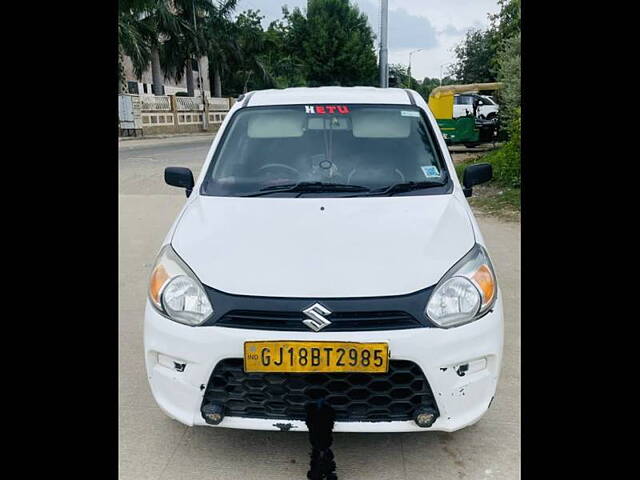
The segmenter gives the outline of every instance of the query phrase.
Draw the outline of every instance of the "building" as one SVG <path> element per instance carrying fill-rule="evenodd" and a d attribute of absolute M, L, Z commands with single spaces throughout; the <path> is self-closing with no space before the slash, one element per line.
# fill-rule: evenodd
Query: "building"
<path fill-rule="evenodd" d="M 143 94 L 153 95 L 152 86 L 152 81 L 151 64 L 143 73 L 141 79 L 136 78 L 131 60 L 126 56 L 124 56 L 123 63 L 125 79 L 127 86 L 127 93 L 145 95 Z M 198 76 L 198 62 L 193 61 L 194 96 L 201 96 L 200 78 L 201 76 L 206 96 L 211 98 L 208 63 L 208 58 L 204 55 L 200 60 L 200 65 L 202 69 L 202 75 Z M 187 93 L 186 75 L 183 75 L 182 81 L 178 83 L 171 79 L 165 78 L 163 73 L 163 89 L 164 95 L 173 95 L 179 92 Z"/>

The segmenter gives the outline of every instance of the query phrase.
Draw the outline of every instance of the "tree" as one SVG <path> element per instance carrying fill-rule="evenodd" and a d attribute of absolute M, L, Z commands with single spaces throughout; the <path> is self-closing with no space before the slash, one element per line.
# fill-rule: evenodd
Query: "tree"
<path fill-rule="evenodd" d="M 347 0 L 309 0 L 305 15 L 296 7 L 288 18 L 290 28 L 289 42 L 295 56 L 303 63 L 303 71 L 309 86 L 328 85 L 374 85 L 376 81 L 377 65 L 373 40 L 373 33 L 367 22 L 367 17 Z"/>
<path fill-rule="evenodd" d="M 226 94 L 238 95 L 250 90 L 269 88 L 276 86 L 268 60 L 268 54 L 270 47 L 269 39 L 261 24 L 263 18 L 258 11 L 248 10 L 240 13 L 230 25 L 228 38 L 231 45 L 227 58 L 228 64 L 223 73 Z M 274 54 L 278 57 L 279 53 Z"/>
<path fill-rule="evenodd" d="M 265 33 L 266 38 L 265 43 L 266 50 L 264 60 L 276 84 L 280 88 L 284 88 L 296 86 L 303 86 L 307 83 L 304 74 L 304 65 L 301 59 L 297 56 L 295 48 L 292 48 L 291 43 L 292 32 L 288 7 L 282 7 L 283 19 L 272 21 Z"/>
<path fill-rule="evenodd" d="M 496 73 L 493 63 L 493 59 L 496 53 L 493 41 L 493 36 L 492 31 L 472 30 L 467 32 L 464 41 L 455 47 L 454 51 L 457 58 L 457 62 L 452 69 L 457 79 L 465 83 L 479 83 L 492 82 L 496 81 Z"/>
<path fill-rule="evenodd" d="M 501 108 L 500 113 L 505 122 L 505 124 L 509 126 L 514 124 L 514 117 L 519 115 L 519 108 L 521 104 L 521 35 L 518 31 L 514 36 L 504 41 L 501 49 L 497 56 L 498 70 L 498 79 L 504 83 L 504 87 L 499 93 L 501 101 Z"/>
<path fill-rule="evenodd" d="M 171 14 L 175 23 L 175 27 L 165 32 L 160 51 L 160 62 L 167 78 L 172 78 L 179 83 L 185 75 L 187 86 L 188 96 L 194 96 L 194 84 L 193 73 L 195 61 L 207 53 L 207 43 L 205 20 L 207 16 L 215 14 L 215 6 L 208 0 L 172 0 Z"/>
<path fill-rule="evenodd" d="M 458 79 L 464 83 L 487 82 L 493 82 L 497 80 L 499 67 L 498 62 L 498 52 L 503 49 L 505 42 L 520 32 L 520 0 L 497 0 L 501 10 L 495 15 L 488 15 L 490 22 L 490 27 L 486 30 L 472 30 L 467 33 L 464 40 L 454 49 L 457 59 L 453 71 Z"/>
<path fill-rule="evenodd" d="M 139 79 L 143 72 L 147 67 L 151 58 L 151 44 L 149 40 L 150 34 L 147 24 L 140 21 L 140 18 L 148 7 L 149 0 L 119 0 L 118 22 L 119 76 L 121 86 L 121 90 L 126 90 L 126 86 L 124 73 L 123 58 L 126 54 L 131 60 L 135 74 Z"/>
<path fill-rule="evenodd" d="M 163 82 L 161 70 L 160 57 L 160 50 L 163 37 L 177 32 L 181 27 L 180 19 L 173 15 L 171 2 L 167 0 L 148 0 L 148 8 L 141 22 L 147 23 L 148 41 L 151 47 L 151 55 L 152 91 L 154 95 L 161 95 L 164 93 L 162 87 Z"/>
<path fill-rule="evenodd" d="M 489 15 L 491 25 L 489 29 L 490 35 L 491 48 L 495 52 L 491 61 L 491 67 L 497 74 L 499 69 L 498 58 L 500 51 L 504 49 L 505 43 L 514 36 L 520 33 L 520 21 L 521 17 L 520 0 L 497 0 L 501 10 L 495 15 Z"/>
<path fill-rule="evenodd" d="M 389 87 L 398 88 L 408 88 L 409 84 L 408 67 L 404 65 L 400 64 L 390 64 L 388 68 L 389 72 Z"/>
<path fill-rule="evenodd" d="M 441 79 L 439 78 L 433 78 L 425 77 L 421 85 L 422 89 L 421 93 L 422 93 L 425 99 L 429 99 L 428 98 L 430 94 L 433 89 L 441 85 L 451 85 L 461 83 L 455 79 L 448 76 L 446 76 Z"/>
<path fill-rule="evenodd" d="M 213 95 L 216 97 L 222 97 L 222 84 L 221 79 L 223 74 L 227 72 L 233 59 L 239 57 L 240 53 L 233 31 L 233 23 L 230 18 L 232 13 L 236 7 L 237 0 L 225 0 L 219 2 L 218 5 L 213 5 L 205 19 L 205 34 L 206 48 L 209 65 L 210 84 L 213 85 Z"/>
<path fill-rule="evenodd" d="M 283 18 L 272 22 L 266 31 L 261 27 L 263 18 L 258 11 L 249 10 L 231 19 L 238 0 L 120 0 L 119 30 L 121 55 L 131 56 L 136 74 L 139 78 L 151 62 L 154 90 L 161 87 L 161 69 L 165 76 L 179 82 L 185 77 L 189 96 L 195 94 L 193 72 L 196 60 L 206 54 L 208 58 L 210 79 L 215 96 L 221 96 L 223 80 L 226 94 L 235 94 L 254 89 L 310 85 L 375 85 L 377 81 L 377 63 L 373 41 L 374 36 L 365 16 L 347 0 L 309 0 L 307 11 L 303 14 L 298 7 L 291 13 L 283 6 Z M 411 82 L 412 87 L 417 88 L 417 83 Z"/>
<path fill-rule="evenodd" d="M 119 23 L 119 35 L 120 57 L 124 54 L 130 57 L 136 77 L 140 78 L 151 62 L 153 94 L 162 95 L 162 82 L 159 51 L 163 36 L 171 35 L 180 29 L 180 19 L 175 16 L 172 11 L 172 3 L 168 0 L 120 0 Z"/>
<path fill-rule="evenodd" d="M 266 35 L 262 28 L 261 21 L 264 17 L 260 16 L 259 11 L 249 10 L 240 14 L 235 21 L 236 27 L 237 41 L 241 51 L 240 62 L 240 68 L 238 73 L 244 77 L 242 93 L 247 92 L 250 78 L 254 85 L 258 84 L 258 88 L 268 88 L 276 85 L 271 75 L 263 58 L 263 55 L 266 50 Z"/>
<path fill-rule="evenodd" d="M 500 12 L 494 15 L 489 15 L 492 30 L 494 34 L 494 40 L 498 49 L 504 41 L 514 36 L 520 32 L 521 10 L 520 0 L 497 0 L 500 7 Z"/>

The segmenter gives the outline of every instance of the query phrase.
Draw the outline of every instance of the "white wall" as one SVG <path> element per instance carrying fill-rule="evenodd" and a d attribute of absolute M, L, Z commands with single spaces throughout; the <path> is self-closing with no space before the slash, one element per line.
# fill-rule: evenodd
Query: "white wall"
<path fill-rule="evenodd" d="M 144 83 L 148 84 L 147 89 L 147 94 L 152 94 L 150 87 L 152 83 L 152 78 L 150 65 L 142 74 L 142 79 L 137 79 L 134 74 L 130 57 L 124 56 L 123 64 L 126 81 L 135 81 L 139 83 L 139 94 L 145 94 L 142 85 Z M 178 91 L 187 91 L 186 86 L 186 79 L 184 75 L 180 83 L 173 81 L 175 80 L 163 78 L 163 84 L 165 88 L 165 94 L 169 95 L 174 94 Z M 206 94 L 210 96 L 210 89 L 208 73 L 208 58 L 205 56 L 200 59 L 200 66 L 202 70 L 202 79 Z M 194 82 L 197 87 L 198 76 L 198 72 L 194 70 Z M 196 94 L 199 94 L 200 90 L 196 88 Z"/>

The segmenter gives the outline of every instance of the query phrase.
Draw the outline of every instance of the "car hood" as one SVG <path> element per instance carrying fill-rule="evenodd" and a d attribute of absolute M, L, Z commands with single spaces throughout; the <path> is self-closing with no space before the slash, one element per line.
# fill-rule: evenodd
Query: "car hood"
<path fill-rule="evenodd" d="M 191 268 L 203 284 L 227 293 L 258 296 L 327 298 L 385 296 L 407 294 L 436 284 L 452 265 L 473 247 L 475 240 L 469 216 L 455 195 L 443 195 L 339 198 L 250 198 L 197 196 L 188 206 L 177 224 L 171 243 L 176 252 Z"/>

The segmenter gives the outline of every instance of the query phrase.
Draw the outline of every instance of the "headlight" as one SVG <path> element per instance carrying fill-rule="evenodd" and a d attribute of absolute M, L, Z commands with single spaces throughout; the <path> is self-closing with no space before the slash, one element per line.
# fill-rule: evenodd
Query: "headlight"
<path fill-rule="evenodd" d="M 171 246 L 167 244 L 159 254 L 150 277 L 149 297 L 153 305 L 160 313 L 177 322 L 189 325 L 198 325 L 204 322 L 213 312 L 212 306 L 200 282 L 195 275 L 184 262 L 180 259 Z"/>
<path fill-rule="evenodd" d="M 446 328 L 460 325 L 477 319 L 484 315 L 494 304 L 497 294 L 497 287 L 495 275 L 491 262 L 485 249 L 477 243 L 470 251 L 445 274 L 434 290 L 427 304 L 425 312 L 428 317 L 439 326 Z"/>

